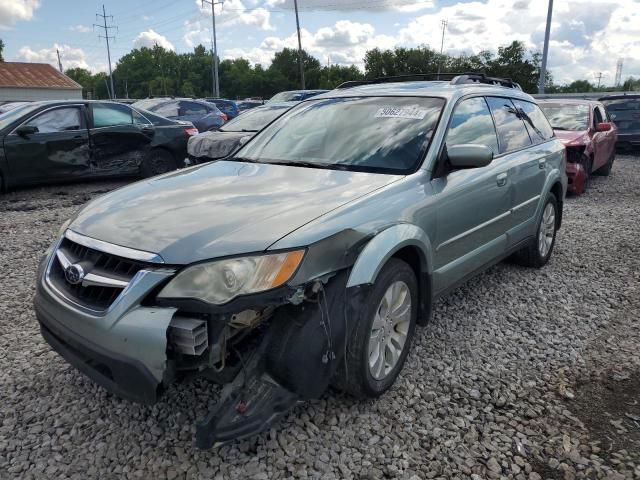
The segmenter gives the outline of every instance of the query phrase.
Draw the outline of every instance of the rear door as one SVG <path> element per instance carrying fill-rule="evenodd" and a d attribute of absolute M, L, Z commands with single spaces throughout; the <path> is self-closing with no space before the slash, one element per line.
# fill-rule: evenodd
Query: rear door
<path fill-rule="evenodd" d="M 90 130 L 90 142 L 92 157 L 91 165 L 93 173 L 100 175 L 134 174 L 139 171 L 140 165 L 150 149 L 150 144 L 154 134 L 154 129 L 148 126 L 135 123 L 132 109 L 128 105 L 112 103 L 91 103 L 92 123 Z"/>
<path fill-rule="evenodd" d="M 484 266 L 502 254 L 506 247 L 506 233 L 511 204 L 507 166 L 497 159 L 485 167 L 449 171 L 432 180 L 433 191 L 438 195 L 437 226 L 434 261 L 434 291 L 440 293 Z M 493 149 L 494 155 L 499 156 L 499 146 L 491 114 L 484 97 L 472 97 L 460 101 L 454 109 L 445 139 L 441 161 L 446 165 L 446 147 L 462 144 L 481 144 Z"/>
<path fill-rule="evenodd" d="M 90 170 L 89 162 L 90 156 L 85 107 L 81 104 L 52 107 L 37 113 L 22 124 L 37 128 L 37 132 L 24 136 L 19 135 L 14 131 L 5 137 L 4 146 L 13 183 L 33 183 L 44 182 L 55 179 L 70 179 L 89 174 Z"/>
<path fill-rule="evenodd" d="M 554 154 L 548 141 L 553 138 L 553 130 L 545 116 L 538 106 L 531 102 L 517 99 L 513 99 L 513 103 L 517 110 L 517 114 L 523 123 L 531 141 L 532 146 L 510 154 L 511 169 L 510 174 L 513 179 L 513 189 L 512 228 L 509 232 L 509 243 L 511 247 L 526 239 L 531 233 L 531 225 L 535 223 L 534 219 L 550 166 L 547 165 L 548 157 Z M 524 132 L 519 134 L 524 136 Z"/>

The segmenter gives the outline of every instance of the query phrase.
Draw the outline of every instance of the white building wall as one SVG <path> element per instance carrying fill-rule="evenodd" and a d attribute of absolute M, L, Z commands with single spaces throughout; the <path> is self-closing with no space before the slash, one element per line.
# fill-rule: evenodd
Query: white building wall
<path fill-rule="evenodd" d="M 74 89 L 38 88 L 2 87 L 0 87 L 0 102 L 13 101 L 28 101 L 53 100 L 82 99 L 82 88 Z"/>

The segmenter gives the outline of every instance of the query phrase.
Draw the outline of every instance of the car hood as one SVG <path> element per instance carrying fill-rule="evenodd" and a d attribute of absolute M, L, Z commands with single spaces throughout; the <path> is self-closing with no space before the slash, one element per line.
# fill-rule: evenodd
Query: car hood
<path fill-rule="evenodd" d="M 558 130 L 554 130 L 556 137 L 565 145 L 576 143 L 584 143 L 583 138 L 586 142 L 587 136 L 587 131 L 578 131 Z"/>
<path fill-rule="evenodd" d="M 228 156 L 240 146 L 241 138 L 254 136 L 256 133 L 248 132 L 228 132 L 216 131 L 201 133 L 190 138 L 188 142 L 187 150 L 189 155 L 199 158 L 219 159 Z"/>
<path fill-rule="evenodd" d="M 161 255 L 167 264 L 185 264 L 200 260 L 265 250 L 275 242 L 289 233 L 324 214 L 401 178 L 401 176 L 263 164 L 256 164 L 226 161 L 212 163 L 174 172 L 130 185 L 93 200 L 76 216 L 69 228 L 78 233 L 103 241 Z"/>

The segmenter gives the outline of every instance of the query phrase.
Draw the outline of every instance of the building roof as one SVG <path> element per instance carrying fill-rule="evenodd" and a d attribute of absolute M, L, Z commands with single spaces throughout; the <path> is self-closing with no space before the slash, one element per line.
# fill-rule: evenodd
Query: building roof
<path fill-rule="evenodd" d="M 0 62 L 0 87 L 37 88 L 70 89 L 77 90 L 83 87 L 67 76 L 57 70 L 49 64 L 37 63 L 7 62 Z"/>

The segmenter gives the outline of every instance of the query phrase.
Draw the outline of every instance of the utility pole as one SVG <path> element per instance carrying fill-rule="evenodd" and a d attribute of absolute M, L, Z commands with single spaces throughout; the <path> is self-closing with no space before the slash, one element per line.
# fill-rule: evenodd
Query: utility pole
<path fill-rule="evenodd" d="M 218 99 L 220 95 L 219 83 L 218 66 L 217 43 L 216 33 L 215 10 L 215 5 L 225 3 L 222 1 L 217 2 L 214 0 L 202 0 L 202 6 L 206 3 L 211 5 L 212 21 L 213 47 L 213 88 L 213 96 Z"/>
<path fill-rule="evenodd" d="M 442 21 L 441 19 L 442 31 L 441 45 L 440 56 L 438 62 L 438 80 L 440 79 L 441 67 L 442 60 L 443 54 L 443 49 L 445 33 L 448 22 L 447 20 L 443 19 Z"/>
<path fill-rule="evenodd" d="M 301 84 L 301 89 L 305 91 L 305 85 L 304 70 L 302 54 L 301 38 L 299 18 L 298 7 L 297 0 L 294 0 L 295 13 L 296 19 L 297 32 L 298 42 L 298 60 L 300 76 Z"/>
<path fill-rule="evenodd" d="M 598 74 L 594 74 L 594 75 L 598 82 L 597 84 L 597 88 L 600 88 L 601 82 L 603 75 L 603 73 L 601 72 L 596 73 Z"/>
<path fill-rule="evenodd" d="M 57 57 L 58 59 L 59 70 L 62 74 L 63 73 L 63 69 L 62 67 L 60 54 L 59 49 L 56 48 Z"/>
<path fill-rule="evenodd" d="M 542 60 L 540 71 L 538 90 L 539 95 L 544 93 L 546 77 L 546 69 L 548 53 L 550 34 L 551 23 L 553 7 L 553 0 L 549 0 L 546 26 Z"/>
<path fill-rule="evenodd" d="M 109 30 L 118 27 L 114 26 L 107 26 L 107 18 L 110 18 L 113 22 L 113 16 L 111 15 L 107 16 L 104 5 L 103 3 L 103 14 L 96 14 L 96 18 L 101 17 L 103 20 L 103 25 L 95 24 L 94 23 L 94 27 L 102 28 L 104 31 L 104 36 L 100 35 L 99 34 L 99 38 L 105 38 L 107 47 L 109 71 L 110 85 L 111 85 L 110 98 L 115 98 L 115 93 L 112 72 L 112 67 L 110 57 L 110 52 L 109 39 L 115 39 L 115 37 L 109 35 Z"/>

